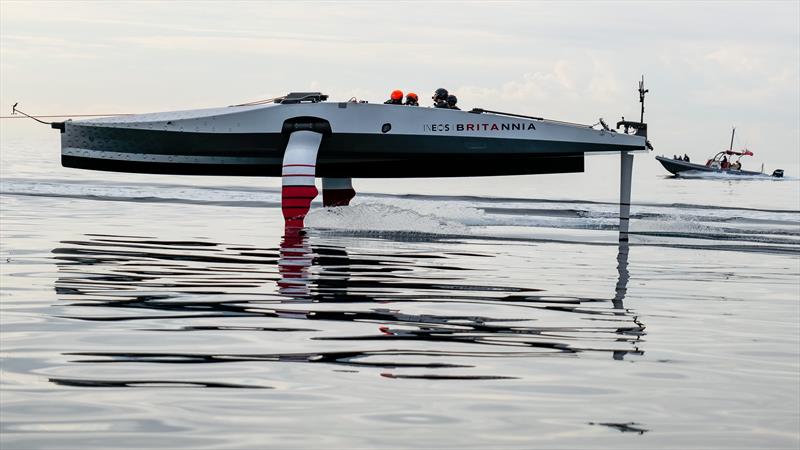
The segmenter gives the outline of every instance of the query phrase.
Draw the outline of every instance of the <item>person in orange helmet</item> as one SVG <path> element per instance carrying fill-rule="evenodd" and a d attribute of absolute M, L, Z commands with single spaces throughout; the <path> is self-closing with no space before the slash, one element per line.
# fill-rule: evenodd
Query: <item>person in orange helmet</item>
<path fill-rule="evenodd" d="M 394 90 L 391 94 L 390 99 L 384 102 L 384 104 L 389 104 L 402 105 L 403 103 L 403 92 L 400 90 Z"/>
<path fill-rule="evenodd" d="M 408 106 L 419 106 L 417 94 L 411 92 L 406 95 L 406 99 L 404 104 Z"/>

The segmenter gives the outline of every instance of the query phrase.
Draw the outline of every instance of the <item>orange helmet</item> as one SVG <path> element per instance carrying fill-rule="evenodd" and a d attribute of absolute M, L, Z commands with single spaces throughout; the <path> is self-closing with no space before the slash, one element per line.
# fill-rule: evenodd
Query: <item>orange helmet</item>
<path fill-rule="evenodd" d="M 418 101 L 418 97 L 416 93 L 413 93 L 411 92 L 407 94 L 407 99 L 411 99 L 414 101 Z"/>
<path fill-rule="evenodd" d="M 402 100 L 403 98 L 403 92 L 400 90 L 394 90 L 391 94 L 391 99 L 394 100 Z"/>

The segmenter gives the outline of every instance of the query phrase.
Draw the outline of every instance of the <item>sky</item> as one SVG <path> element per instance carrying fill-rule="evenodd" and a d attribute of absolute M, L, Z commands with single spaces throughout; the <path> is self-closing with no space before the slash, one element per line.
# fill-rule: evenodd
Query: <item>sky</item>
<path fill-rule="evenodd" d="M 656 154 L 688 153 L 699 160 L 729 146 L 731 126 L 737 126 L 736 148 L 746 146 L 767 162 L 800 165 L 800 1 L 764 2 L 213 2 L 188 1 L 178 2 L 41 2 L 0 0 L 0 112 L 6 115 L 17 100 L 24 111 L 35 114 L 132 113 L 220 106 L 278 96 L 293 91 L 320 90 L 338 101 L 354 97 L 382 103 L 393 89 L 417 92 L 425 105 L 435 89 L 443 86 L 458 96 L 461 109 L 477 107 L 591 124 L 603 117 L 609 123 L 638 117 L 637 81 L 644 75 L 648 94 L 645 117 Z"/>

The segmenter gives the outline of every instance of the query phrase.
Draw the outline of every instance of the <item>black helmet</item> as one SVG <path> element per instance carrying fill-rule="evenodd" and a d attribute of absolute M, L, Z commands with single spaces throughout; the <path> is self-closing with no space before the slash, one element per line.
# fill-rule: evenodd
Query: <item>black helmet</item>
<path fill-rule="evenodd" d="M 448 96 L 448 92 L 445 88 L 440 88 L 435 91 L 434 97 L 433 95 L 433 100 L 437 101 L 438 100 L 446 100 Z"/>
<path fill-rule="evenodd" d="M 456 96 L 451 94 L 447 96 L 447 104 L 452 107 L 453 106 L 455 106 L 457 102 L 457 98 Z"/>

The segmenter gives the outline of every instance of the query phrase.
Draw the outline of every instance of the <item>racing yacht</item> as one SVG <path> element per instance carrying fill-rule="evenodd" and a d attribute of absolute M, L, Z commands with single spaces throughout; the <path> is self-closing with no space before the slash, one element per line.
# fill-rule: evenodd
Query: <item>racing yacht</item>
<path fill-rule="evenodd" d="M 53 122 L 52 127 L 61 131 L 61 160 L 64 167 L 84 169 L 141 173 L 188 175 L 267 176 L 282 177 L 282 207 L 287 227 L 300 228 L 313 200 L 316 196 L 315 177 L 322 178 L 324 206 L 346 206 L 354 196 L 351 178 L 459 177 L 583 172 L 585 155 L 601 153 L 621 153 L 622 161 L 622 203 L 629 204 L 632 152 L 648 151 L 647 124 L 621 120 L 614 131 L 601 120 L 602 128 L 476 108 L 471 111 L 373 103 L 361 101 L 328 102 L 328 96 L 318 92 L 296 92 L 268 101 L 215 108 Z M 639 87 L 643 118 L 645 91 L 641 82 Z"/>

